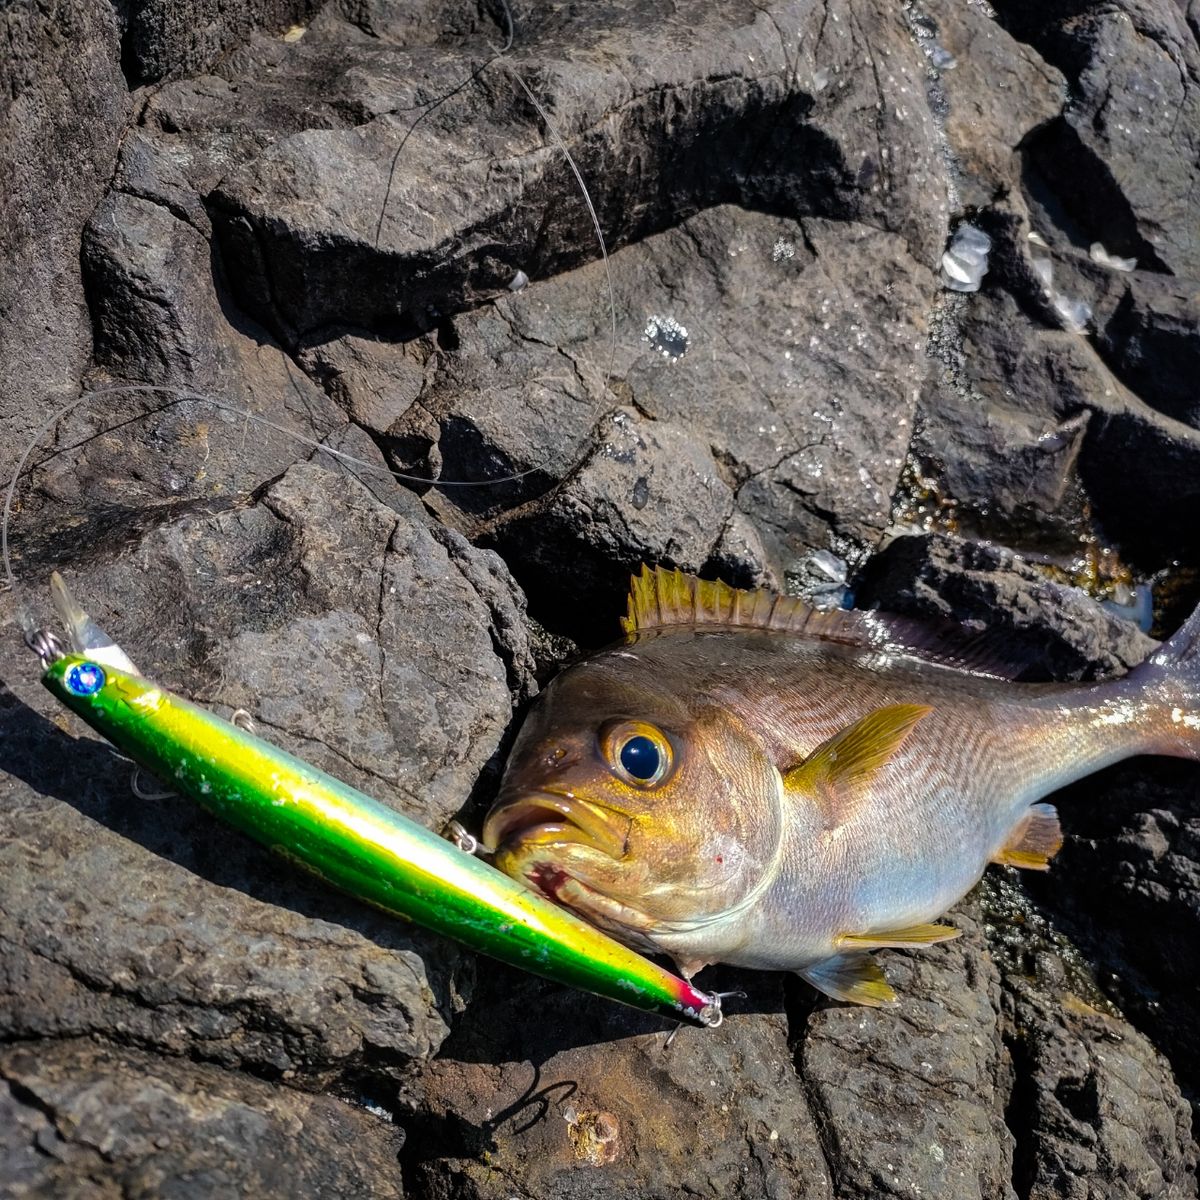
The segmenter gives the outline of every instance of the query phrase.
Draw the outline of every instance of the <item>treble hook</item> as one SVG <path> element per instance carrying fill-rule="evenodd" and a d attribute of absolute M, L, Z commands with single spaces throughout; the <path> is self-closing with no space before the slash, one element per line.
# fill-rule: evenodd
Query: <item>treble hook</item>
<path fill-rule="evenodd" d="M 65 656 L 65 650 L 60 640 L 52 631 L 42 628 L 25 634 L 25 643 L 38 657 L 43 669 L 47 669 L 56 661 Z"/>

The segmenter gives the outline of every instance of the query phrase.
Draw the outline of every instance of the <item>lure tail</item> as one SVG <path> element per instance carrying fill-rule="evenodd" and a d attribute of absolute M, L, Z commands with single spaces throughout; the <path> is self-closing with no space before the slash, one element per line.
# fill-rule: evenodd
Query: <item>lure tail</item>
<path fill-rule="evenodd" d="M 75 598 L 58 572 L 53 572 L 51 576 L 51 595 L 54 608 L 65 630 L 72 649 L 78 654 L 84 655 L 101 664 L 132 675 L 140 675 L 139 671 L 121 648 L 91 618 Z"/>

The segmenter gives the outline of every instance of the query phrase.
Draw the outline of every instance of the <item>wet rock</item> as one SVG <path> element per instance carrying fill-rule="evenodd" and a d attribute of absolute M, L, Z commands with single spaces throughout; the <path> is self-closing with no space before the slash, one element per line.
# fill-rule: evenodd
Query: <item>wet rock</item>
<path fill-rule="evenodd" d="M 974 491 L 954 498 L 981 508 L 1030 509 L 1023 517 L 1051 529 L 1064 515 L 1054 498 L 1068 496 L 1076 481 L 1107 536 L 1120 542 L 1131 558 L 1154 570 L 1179 557 L 1181 548 L 1190 546 L 1200 506 L 1200 438 L 1193 429 L 1160 413 L 1127 389 L 1084 337 L 1034 328 L 1011 293 L 981 294 L 938 327 L 939 388 L 921 408 L 921 445 Z M 1027 446 L 1023 453 L 1019 442 L 994 458 L 979 454 L 1007 424 Z M 1086 421 L 1076 457 L 1070 448 L 1082 421 Z"/>
<path fill-rule="evenodd" d="M 1124 673 L 1147 656 L 1155 643 L 1130 622 L 1116 616 L 1081 591 L 1047 577 L 1047 573 L 1003 548 L 943 534 L 900 536 L 872 561 L 857 592 L 858 604 L 910 615 L 954 620 L 993 635 L 1004 629 L 1003 649 L 1026 666 L 1022 679 L 1069 680 Z"/>
<path fill-rule="evenodd" d="M 120 71 L 117 19 L 112 5 L 94 0 L 74 0 L 60 3 L 6 6 L 0 17 L 0 41 L 6 47 L 0 66 L 0 248 L 4 269 L 0 274 L 0 420 L 6 433 L 0 451 L 0 472 L 7 480 L 25 443 L 54 402 L 63 403 L 74 395 L 91 350 L 91 323 L 79 274 L 79 238 L 84 223 L 105 192 L 130 106 Z"/>
<path fill-rule="evenodd" d="M 81 1041 L 8 1045 L 0 1055 L 0 1191 L 12 1196 L 113 1197 L 136 1195 L 187 1198 L 220 1195 L 255 1197 L 285 1194 L 402 1197 L 396 1159 L 404 1137 L 382 1118 L 338 1100 L 276 1088 L 242 1074 Z"/>
<path fill-rule="evenodd" d="M 1069 514 L 1075 506 L 1076 468 L 1089 414 L 1085 413 L 1060 421 L 981 401 L 981 396 L 965 395 L 952 383 L 938 378 L 924 392 L 914 445 L 921 457 L 932 465 L 947 500 L 992 514 L 1018 525 L 1030 515 Z"/>

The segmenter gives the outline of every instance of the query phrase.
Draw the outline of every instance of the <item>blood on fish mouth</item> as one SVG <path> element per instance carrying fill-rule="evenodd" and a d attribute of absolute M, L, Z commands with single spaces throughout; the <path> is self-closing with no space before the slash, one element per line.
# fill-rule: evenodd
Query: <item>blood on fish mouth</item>
<path fill-rule="evenodd" d="M 506 844 L 525 846 L 570 843 L 593 848 L 615 859 L 621 858 L 626 852 L 631 819 L 613 810 L 571 796 L 549 792 L 532 792 L 498 804 L 487 817 L 481 834 L 484 847 L 494 852 Z"/>

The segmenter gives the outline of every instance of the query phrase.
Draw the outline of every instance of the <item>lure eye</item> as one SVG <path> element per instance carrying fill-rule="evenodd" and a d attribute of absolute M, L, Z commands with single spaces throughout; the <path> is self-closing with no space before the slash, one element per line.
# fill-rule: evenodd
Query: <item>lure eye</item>
<path fill-rule="evenodd" d="M 655 787 L 664 781 L 672 768 L 672 753 L 670 743 L 661 731 L 647 723 L 622 721 L 616 722 L 602 730 L 601 742 L 604 755 L 610 767 L 619 778 L 638 787 L 647 788 Z"/>
<path fill-rule="evenodd" d="M 64 681 L 67 689 L 73 694 L 83 697 L 92 696 L 102 689 L 106 681 L 105 673 L 97 663 L 83 662 L 72 665 L 66 672 Z"/>

